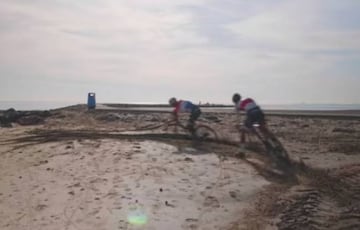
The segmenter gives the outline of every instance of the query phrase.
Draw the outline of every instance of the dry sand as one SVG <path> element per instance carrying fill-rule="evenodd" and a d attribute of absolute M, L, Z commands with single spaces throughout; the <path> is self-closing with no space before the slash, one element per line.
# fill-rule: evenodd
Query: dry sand
<path fill-rule="evenodd" d="M 88 112 L 85 106 L 77 106 L 51 111 L 52 115 L 40 126 L 21 126 L 15 124 L 13 128 L 0 128 L 0 229 L 8 230 L 17 229 L 95 229 L 251 229 L 360 229 L 360 119 L 301 116 L 287 116 L 275 115 L 268 118 L 270 128 L 282 142 L 293 160 L 293 167 L 286 173 L 275 170 L 260 143 L 255 140 L 249 144 L 245 158 L 237 158 L 237 147 L 230 143 L 237 143 L 239 136 L 234 127 L 237 117 L 230 113 L 208 112 L 203 114 L 200 122 L 208 125 L 215 129 L 223 142 L 203 142 L 193 141 L 185 134 L 176 134 L 163 128 L 149 129 L 163 123 L 168 118 L 166 113 L 98 110 Z"/>

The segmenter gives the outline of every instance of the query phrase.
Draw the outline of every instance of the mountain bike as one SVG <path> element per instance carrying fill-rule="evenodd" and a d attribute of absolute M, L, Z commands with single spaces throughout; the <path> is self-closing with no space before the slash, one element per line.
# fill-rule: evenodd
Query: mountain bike
<path fill-rule="evenodd" d="M 164 126 L 165 126 L 167 130 L 169 127 L 173 127 L 175 133 L 185 133 L 190 135 L 192 139 L 200 141 L 216 141 L 218 140 L 218 136 L 215 130 L 208 126 L 204 124 L 195 124 L 192 130 L 188 127 L 183 124 L 177 119 L 173 120 L 171 120 L 166 122 Z M 180 127 L 180 132 L 179 130 Z"/>
<path fill-rule="evenodd" d="M 271 159 L 273 159 L 278 167 L 282 168 L 287 167 L 291 165 L 291 162 L 288 154 L 286 150 L 281 143 L 271 131 L 267 130 L 266 129 L 266 133 L 260 130 L 259 126 L 261 125 L 255 123 L 250 129 L 246 127 L 242 126 L 238 127 L 237 128 L 240 133 L 244 133 L 246 138 L 251 140 L 251 136 L 255 136 L 264 146 L 267 152 Z"/>

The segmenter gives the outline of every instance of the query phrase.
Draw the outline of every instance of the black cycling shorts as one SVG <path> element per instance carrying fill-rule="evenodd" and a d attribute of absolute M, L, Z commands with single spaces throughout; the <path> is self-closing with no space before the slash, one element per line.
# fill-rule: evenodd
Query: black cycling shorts
<path fill-rule="evenodd" d="M 192 122 L 193 122 L 198 119 L 201 113 L 201 112 L 200 108 L 196 107 L 194 107 L 194 108 L 191 112 L 189 121 Z"/>
<path fill-rule="evenodd" d="M 244 120 L 244 125 L 248 128 L 252 128 L 253 124 L 257 124 L 255 123 L 261 124 L 265 123 L 265 116 L 261 109 L 259 108 L 255 108 L 247 112 L 247 117 L 245 121 Z"/>

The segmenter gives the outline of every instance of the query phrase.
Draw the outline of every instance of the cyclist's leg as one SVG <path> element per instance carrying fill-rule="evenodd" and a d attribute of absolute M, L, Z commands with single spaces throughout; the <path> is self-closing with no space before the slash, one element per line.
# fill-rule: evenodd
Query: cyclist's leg
<path fill-rule="evenodd" d="M 251 115 L 249 113 L 246 117 L 246 119 L 244 121 L 244 128 L 241 133 L 241 142 L 243 145 L 246 141 L 246 135 L 250 130 L 250 133 L 253 129 L 253 120 Z"/>
<path fill-rule="evenodd" d="M 248 135 L 248 132 L 252 130 L 252 121 L 250 116 L 246 116 L 246 119 L 244 121 L 244 128 L 242 128 L 240 137 L 240 141 L 239 152 L 244 154 L 245 150 L 246 135 Z"/>
<path fill-rule="evenodd" d="M 267 127 L 266 123 L 265 116 L 261 109 L 257 109 L 259 110 L 255 110 L 252 114 L 253 122 L 259 124 L 259 129 L 265 139 L 272 138 L 273 136 L 273 135 Z"/>
<path fill-rule="evenodd" d="M 188 122 L 187 127 L 191 133 L 194 133 L 195 129 L 194 127 L 195 123 L 195 122 L 199 117 L 201 113 L 201 110 L 198 108 L 194 108 L 191 112 Z"/>

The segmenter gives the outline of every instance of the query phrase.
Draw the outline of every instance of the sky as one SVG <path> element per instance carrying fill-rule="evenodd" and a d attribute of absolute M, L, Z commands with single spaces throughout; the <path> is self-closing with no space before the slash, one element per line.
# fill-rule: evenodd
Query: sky
<path fill-rule="evenodd" d="M 328 103 L 360 104 L 360 0 L 354 0 L 195 0 L 8 0 L 0 0 L 0 101 L 53 101 L 86 102 L 88 92 L 95 92 L 97 102 L 120 103 L 166 103 L 170 97 L 205 103 L 231 103 L 232 94 L 238 92 L 244 97 L 250 97 L 261 104 Z"/>

